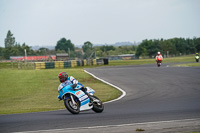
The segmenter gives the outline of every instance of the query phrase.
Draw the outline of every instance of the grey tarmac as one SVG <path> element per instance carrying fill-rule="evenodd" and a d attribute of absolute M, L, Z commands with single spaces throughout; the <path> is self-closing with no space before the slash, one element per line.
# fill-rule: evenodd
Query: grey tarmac
<path fill-rule="evenodd" d="M 100 78 L 117 86 L 125 91 L 126 91 L 126 96 L 117 101 L 105 104 L 105 108 L 104 112 L 99 114 L 92 111 L 82 112 L 78 115 L 71 115 L 68 111 L 64 110 L 45 112 L 20 114 L 6 115 L 0 115 L 0 132 L 15 132 L 34 131 L 41 132 L 45 131 L 78 132 L 138 132 L 135 128 L 140 128 L 146 130 L 140 132 L 176 132 L 185 132 L 194 130 L 196 131 L 200 131 L 199 125 L 200 111 L 200 80 L 199 76 L 200 72 L 200 67 L 167 67 L 163 65 L 159 68 L 154 65 L 145 65 L 143 66 L 130 66 L 108 67 L 103 67 L 87 69 L 86 70 Z M 97 129 L 91 128 L 86 128 L 89 127 L 94 127 Z M 124 126 L 117 126 L 122 125 Z"/>

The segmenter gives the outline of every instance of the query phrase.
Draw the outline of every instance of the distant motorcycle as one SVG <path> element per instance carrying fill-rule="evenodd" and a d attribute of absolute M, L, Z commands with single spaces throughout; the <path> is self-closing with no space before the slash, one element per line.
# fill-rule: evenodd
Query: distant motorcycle
<path fill-rule="evenodd" d="M 197 56 L 199 55 L 195 56 L 196 62 L 199 62 L 199 56 Z"/>
<path fill-rule="evenodd" d="M 79 114 L 80 112 L 81 111 L 93 109 L 92 110 L 97 113 L 101 113 L 104 109 L 104 105 L 103 104 L 99 98 L 93 95 L 95 92 L 94 90 L 89 87 L 86 87 L 87 95 L 81 90 L 77 90 L 75 89 L 80 87 L 78 85 L 74 87 L 74 84 L 73 84 L 63 87 L 61 84 L 58 88 L 59 96 L 58 94 L 58 99 L 63 100 L 64 102 L 64 104 L 68 111 L 72 113 L 73 114 Z"/>
<path fill-rule="evenodd" d="M 162 55 L 157 55 L 156 58 L 157 66 L 160 67 L 163 59 Z"/>

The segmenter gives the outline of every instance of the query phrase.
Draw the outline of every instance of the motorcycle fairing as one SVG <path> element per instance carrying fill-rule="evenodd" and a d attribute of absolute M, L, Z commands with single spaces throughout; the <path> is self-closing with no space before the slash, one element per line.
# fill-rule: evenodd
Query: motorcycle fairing
<path fill-rule="evenodd" d="M 68 93 L 72 94 L 78 98 L 81 104 L 80 107 L 80 111 L 87 110 L 91 109 L 93 106 L 89 106 L 90 99 L 89 98 L 82 90 L 73 90 L 70 85 L 68 85 L 59 90 L 59 94 L 58 97 L 61 101 L 62 100 L 64 96 Z"/>

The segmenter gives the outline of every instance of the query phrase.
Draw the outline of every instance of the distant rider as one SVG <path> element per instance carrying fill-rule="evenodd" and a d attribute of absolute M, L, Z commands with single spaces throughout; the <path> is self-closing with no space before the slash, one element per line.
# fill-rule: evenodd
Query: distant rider
<path fill-rule="evenodd" d="M 163 59 L 163 58 L 161 53 L 159 52 L 157 52 L 156 59 L 157 64 L 159 60 L 161 64 Z"/>
<path fill-rule="evenodd" d="M 198 61 L 199 63 L 199 54 L 197 52 L 195 58 L 197 63 Z"/>
<path fill-rule="evenodd" d="M 61 72 L 61 74 L 60 72 L 58 76 L 61 83 L 60 86 L 64 87 L 71 84 L 75 87 L 74 88 L 76 87 L 76 91 L 77 90 L 81 89 L 83 92 L 87 94 L 86 90 L 87 91 L 86 87 L 85 89 L 84 86 L 76 80 L 73 76 L 69 76 L 69 78 L 66 72 Z"/>

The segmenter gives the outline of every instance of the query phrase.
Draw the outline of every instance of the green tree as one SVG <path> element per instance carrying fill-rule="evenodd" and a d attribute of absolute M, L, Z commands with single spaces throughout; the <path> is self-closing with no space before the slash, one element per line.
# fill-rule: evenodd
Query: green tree
<path fill-rule="evenodd" d="M 3 54 L 3 49 L 4 48 L 0 47 L 0 56 L 4 55 Z"/>
<path fill-rule="evenodd" d="M 4 59 L 9 59 L 11 55 L 11 53 L 10 55 L 12 47 L 6 47 L 3 51 L 3 55 Z"/>
<path fill-rule="evenodd" d="M 87 41 L 87 43 L 86 41 L 82 47 L 83 51 L 86 52 L 89 50 L 93 50 L 93 44 L 91 42 Z"/>
<path fill-rule="evenodd" d="M 175 54 L 176 54 L 176 48 L 174 44 L 169 40 L 164 40 L 161 44 L 161 51 L 163 51 L 163 54 L 167 55 L 168 51 L 170 55 Z"/>
<path fill-rule="evenodd" d="M 186 48 L 185 45 L 185 39 L 181 38 L 174 38 L 169 41 L 173 42 L 171 43 L 175 45 L 176 49 L 176 54 L 179 54 L 177 55 L 184 53 L 185 53 L 186 50 L 184 49 Z"/>
<path fill-rule="evenodd" d="M 57 43 L 56 48 L 55 46 L 56 51 L 59 50 L 66 50 L 64 51 L 68 53 L 68 50 L 73 51 L 74 51 L 74 44 L 70 41 L 72 40 L 68 40 L 65 38 L 61 38 Z"/>
<path fill-rule="evenodd" d="M 148 56 L 149 54 L 147 49 L 148 45 L 148 40 L 146 39 L 147 40 L 143 40 L 142 42 L 138 47 L 136 51 L 136 55 L 137 57 L 142 56 Z"/>
<path fill-rule="evenodd" d="M 37 52 L 37 55 L 47 55 L 49 50 L 47 48 L 41 47 L 43 48 L 39 48 Z"/>
<path fill-rule="evenodd" d="M 75 57 L 80 58 L 78 59 L 83 59 L 82 49 L 80 48 L 75 48 Z"/>
<path fill-rule="evenodd" d="M 58 53 L 66 53 L 66 51 L 65 50 L 61 50 L 59 49 L 55 52 Z"/>
<path fill-rule="evenodd" d="M 5 49 L 6 47 L 10 47 L 14 46 L 15 42 L 15 37 L 13 37 L 13 35 L 10 30 L 9 30 L 5 39 Z"/>
<path fill-rule="evenodd" d="M 15 43 L 17 44 L 12 47 L 8 47 L 4 48 L 3 53 L 3 57 L 6 59 L 10 59 L 10 56 L 24 56 L 25 52 L 24 51 L 26 48 L 27 55 L 33 55 L 36 53 L 31 49 L 32 48 L 24 43 L 23 43 L 21 47 L 20 43 Z"/>
<path fill-rule="evenodd" d="M 0 47 L 0 60 L 3 59 L 3 54 L 4 48 Z"/>
<path fill-rule="evenodd" d="M 87 41 L 88 42 L 85 42 L 83 46 L 82 47 L 82 48 L 84 52 L 84 58 L 88 58 L 92 55 L 94 51 L 93 44 L 91 42 Z M 93 55 L 93 57 L 94 57 L 94 56 Z"/>
<path fill-rule="evenodd" d="M 95 46 L 96 52 L 96 56 L 99 57 L 103 57 L 103 53 L 99 46 Z"/>
<path fill-rule="evenodd" d="M 111 45 L 104 45 L 99 48 L 104 52 L 106 52 L 112 50 L 114 51 L 115 49 L 115 47 Z"/>
<path fill-rule="evenodd" d="M 186 41 L 187 47 L 186 47 L 188 55 L 189 54 L 195 53 L 195 45 L 193 39 L 191 39 L 187 38 Z"/>
<path fill-rule="evenodd" d="M 200 52 L 200 38 L 195 38 L 193 39 L 195 44 L 196 52 Z"/>

